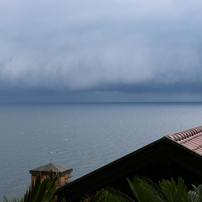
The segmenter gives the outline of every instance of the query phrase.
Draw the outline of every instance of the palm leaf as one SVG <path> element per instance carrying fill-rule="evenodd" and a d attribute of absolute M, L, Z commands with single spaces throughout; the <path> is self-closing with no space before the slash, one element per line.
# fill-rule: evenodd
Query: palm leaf
<path fill-rule="evenodd" d="M 24 196 L 24 202 L 28 202 L 45 201 L 50 201 L 54 194 L 56 190 L 56 187 L 55 183 L 58 178 L 58 174 L 54 175 L 55 174 L 51 171 L 48 175 L 43 181 L 41 175 L 42 174 L 38 174 L 35 181 L 34 180 L 29 188 L 26 192 Z"/>
<path fill-rule="evenodd" d="M 192 185 L 194 189 L 195 190 L 190 190 L 188 193 L 193 202 L 201 202 L 202 200 L 202 185 L 200 185 L 197 187 L 194 185 Z"/>
<path fill-rule="evenodd" d="M 29 187 L 24 195 L 24 198 L 20 199 L 14 198 L 12 200 L 8 200 L 4 195 L 4 201 L 7 202 L 45 202 L 49 201 L 51 202 L 55 202 L 57 201 L 57 197 L 55 196 L 54 198 L 53 196 L 56 190 L 56 182 L 59 176 L 58 172 L 55 176 L 54 173 L 51 171 L 50 171 L 45 179 L 42 179 L 41 173 L 37 175 L 35 180 L 31 183 L 30 187 Z M 61 202 L 65 202 L 65 198 L 63 198 Z"/>
<path fill-rule="evenodd" d="M 5 196 L 3 196 L 4 200 L 3 198 L 3 202 L 23 202 L 23 199 L 19 199 L 16 197 L 12 197 L 12 199 L 10 200 Z"/>
<path fill-rule="evenodd" d="M 46 198 L 48 199 L 52 198 L 52 197 L 54 194 L 57 188 L 56 186 L 56 182 L 59 177 L 59 173 L 57 173 L 54 177 L 54 173 L 53 172 L 49 172 L 47 180 L 48 182 L 47 186 L 50 188 L 46 190 Z"/>
<path fill-rule="evenodd" d="M 168 180 L 163 179 L 160 183 L 159 181 L 159 185 L 166 200 L 170 202 L 180 201 L 181 202 L 187 202 L 191 201 L 191 199 L 188 193 L 187 188 L 185 184 L 183 179 L 182 178 L 178 178 L 177 185 L 175 182 L 173 178 L 172 177 L 170 181 Z"/>
<path fill-rule="evenodd" d="M 127 180 L 128 182 L 132 191 L 136 198 L 139 202 L 143 202 L 147 201 L 154 202 L 160 202 L 165 201 L 163 196 L 160 190 L 152 181 L 145 177 L 141 177 L 141 178 L 137 176 L 134 176 L 132 182 L 128 177 Z"/>
<path fill-rule="evenodd" d="M 112 201 L 117 202 L 115 201 L 119 202 L 121 201 L 124 202 L 133 202 L 135 201 L 130 198 L 130 197 L 118 190 L 113 188 L 114 187 L 107 187 L 104 189 L 108 192 L 107 201 Z"/>
<path fill-rule="evenodd" d="M 134 202 L 134 200 L 133 200 L 125 194 L 111 187 L 107 187 L 104 189 L 100 189 L 102 190 L 95 192 L 97 193 L 91 196 L 92 197 L 88 196 L 81 202 L 112 202 L 110 201 L 117 202 Z"/>

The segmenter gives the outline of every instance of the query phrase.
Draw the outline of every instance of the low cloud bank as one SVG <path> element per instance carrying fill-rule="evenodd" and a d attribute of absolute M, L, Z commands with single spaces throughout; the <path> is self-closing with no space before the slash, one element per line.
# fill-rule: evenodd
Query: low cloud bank
<path fill-rule="evenodd" d="M 194 92 L 201 93 L 200 89 L 202 72 L 201 65 L 202 50 L 200 46 L 201 42 L 201 33 L 202 5 L 201 1 L 162 1 L 119 1 L 113 0 L 96 2 L 91 0 L 85 1 L 67 1 L 47 1 L 19 1 L 1 1 L 0 10 L 2 17 L 0 21 L 0 27 L 2 31 L 0 35 L 0 90 L 27 90 L 76 91 L 116 91 L 129 93 L 134 92 L 169 92 Z"/>

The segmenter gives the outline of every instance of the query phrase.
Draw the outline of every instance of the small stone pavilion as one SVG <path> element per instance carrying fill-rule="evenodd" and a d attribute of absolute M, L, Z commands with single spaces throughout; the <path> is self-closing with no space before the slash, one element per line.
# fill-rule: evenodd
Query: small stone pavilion
<path fill-rule="evenodd" d="M 48 174 L 51 170 L 55 173 L 53 174 L 59 173 L 59 178 L 56 183 L 56 185 L 58 188 L 62 186 L 71 182 L 72 181 L 72 177 L 71 174 L 73 170 L 72 168 L 67 167 L 59 165 L 52 163 L 50 163 L 43 166 L 39 167 L 38 167 L 29 171 L 31 175 L 31 181 L 33 181 L 35 180 L 38 173 L 41 173 L 42 177 L 42 178 L 46 178 Z"/>

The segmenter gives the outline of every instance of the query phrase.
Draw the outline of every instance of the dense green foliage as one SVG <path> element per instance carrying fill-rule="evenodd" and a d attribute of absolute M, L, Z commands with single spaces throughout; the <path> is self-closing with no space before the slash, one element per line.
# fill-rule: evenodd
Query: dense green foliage
<path fill-rule="evenodd" d="M 142 177 L 134 176 L 132 180 L 127 178 L 130 188 L 134 195 L 134 199 L 132 199 L 128 196 L 120 191 L 115 189 L 111 187 L 107 187 L 102 189 L 91 196 L 87 196 L 81 201 L 84 202 L 132 202 L 136 201 L 141 202 L 197 202 L 202 202 L 202 184 L 197 187 L 193 185 L 193 190 L 188 191 L 183 179 L 179 177 L 177 182 L 172 178 L 169 180 L 163 179 L 156 184 L 152 181 L 146 177 Z M 45 201 L 55 202 L 57 201 L 56 197 L 53 197 L 56 190 L 56 186 L 55 183 L 58 178 L 58 174 L 54 175 L 51 171 L 46 178 L 42 180 L 41 174 L 37 175 L 36 180 L 32 182 L 30 186 L 27 190 L 23 198 L 20 199 L 16 198 L 9 200 L 4 196 L 4 202 L 47 202 Z M 63 198 L 63 202 L 66 200 Z"/>
<path fill-rule="evenodd" d="M 160 202 L 165 201 L 162 193 L 160 189 L 157 185 L 147 178 L 145 177 L 139 178 L 141 177 L 135 176 L 134 176 L 132 182 L 128 177 L 127 180 L 134 195 L 137 200 L 141 202 L 144 201 L 156 202 Z"/>
<path fill-rule="evenodd" d="M 175 201 L 186 202 L 191 202 L 191 197 L 189 195 L 188 190 L 185 184 L 183 179 L 182 178 L 178 178 L 177 184 L 172 177 L 170 181 L 168 180 L 163 179 L 160 183 L 159 181 L 159 185 L 162 191 L 164 198 L 165 196 L 166 201 L 175 202 Z"/>
<path fill-rule="evenodd" d="M 152 182 L 152 181 L 147 178 L 143 177 L 141 178 L 137 176 L 136 175 L 133 179 L 133 183 L 128 177 L 127 179 L 129 183 L 130 187 L 134 194 L 136 198 L 139 202 L 149 201 L 158 202 L 186 202 L 191 202 L 192 200 L 183 179 L 182 178 L 178 178 L 177 184 L 172 177 L 170 181 L 163 178 L 160 182 L 159 180 L 158 186 Z"/>
<path fill-rule="evenodd" d="M 112 188 L 108 187 L 99 191 L 94 195 L 86 197 L 83 201 L 84 202 L 99 202 L 97 201 L 106 202 L 112 202 L 110 201 L 119 202 L 117 201 L 126 202 L 132 202 L 136 201 L 141 202 L 193 202 L 202 202 L 202 184 L 197 187 L 193 185 L 194 190 L 190 190 L 189 192 L 182 178 L 178 178 L 177 182 L 176 183 L 172 177 L 171 180 L 169 180 L 163 179 L 156 184 L 152 181 L 146 177 L 142 177 L 134 176 L 132 180 L 128 178 L 127 179 L 127 180 L 132 191 L 134 195 L 134 199 L 129 198 L 128 196 L 121 192 Z"/>

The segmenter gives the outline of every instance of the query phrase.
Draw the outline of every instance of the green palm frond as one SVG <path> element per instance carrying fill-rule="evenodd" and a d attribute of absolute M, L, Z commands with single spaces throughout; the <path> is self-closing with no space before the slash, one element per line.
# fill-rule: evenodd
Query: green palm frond
<path fill-rule="evenodd" d="M 121 201 L 124 202 L 134 202 L 134 200 L 130 198 L 130 197 L 118 190 L 111 187 L 106 187 L 105 191 L 106 190 L 108 192 L 107 201 L 112 201 L 117 202 L 115 201 L 119 202 Z"/>
<path fill-rule="evenodd" d="M 100 189 L 102 190 L 95 192 L 97 193 L 91 196 L 92 197 L 88 196 L 83 200 L 81 201 L 84 202 L 113 202 L 111 201 L 116 202 L 134 202 L 134 200 L 133 200 L 125 194 L 111 187 L 107 187 L 103 189 Z"/>
<path fill-rule="evenodd" d="M 146 201 L 155 202 L 163 202 L 165 201 L 163 196 L 158 186 L 146 177 L 142 177 L 134 176 L 132 182 L 128 177 L 127 180 L 128 182 L 132 191 L 136 198 L 139 202 L 148 202 Z"/>
<path fill-rule="evenodd" d="M 200 185 L 197 187 L 194 185 L 192 185 L 194 189 L 195 190 L 190 190 L 188 193 L 193 202 L 202 202 L 202 185 Z"/>
<path fill-rule="evenodd" d="M 3 202 L 23 202 L 23 199 L 19 199 L 16 197 L 12 197 L 12 199 L 10 200 L 5 196 L 3 196 L 4 200 L 3 198 Z"/>
<path fill-rule="evenodd" d="M 42 179 L 41 174 L 38 174 L 35 181 L 33 181 L 31 185 L 27 191 L 26 192 L 24 196 L 24 202 L 29 202 L 44 201 L 50 201 L 52 198 L 56 190 L 56 186 L 55 183 L 58 178 L 58 174 L 54 175 L 54 173 L 53 172 L 49 172 L 48 176 L 44 179 Z"/>
<path fill-rule="evenodd" d="M 188 191 L 183 179 L 182 178 L 178 178 L 177 185 L 175 182 L 173 178 L 172 177 L 170 181 L 168 180 L 163 179 L 162 181 L 159 181 L 159 185 L 166 200 L 170 202 L 180 201 L 181 202 L 190 202 L 191 200 L 190 195 L 189 197 Z"/>
<path fill-rule="evenodd" d="M 30 187 L 29 187 L 24 195 L 24 198 L 20 199 L 14 197 L 10 200 L 9 201 L 5 195 L 4 197 L 4 202 L 50 202 L 56 202 L 57 200 L 57 196 L 53 197 L 56 190 L 56 182 L 59 177 L 59 176 L 58 172 L 55 176 L 54 173 L 51 171 L 50 171 L 45 179 L 42 179 L 41 173 L 37 175 L 35 180 L 31 183 Z M 65 202 L 65 198 L 63 198 L 61 202 Z"/>

